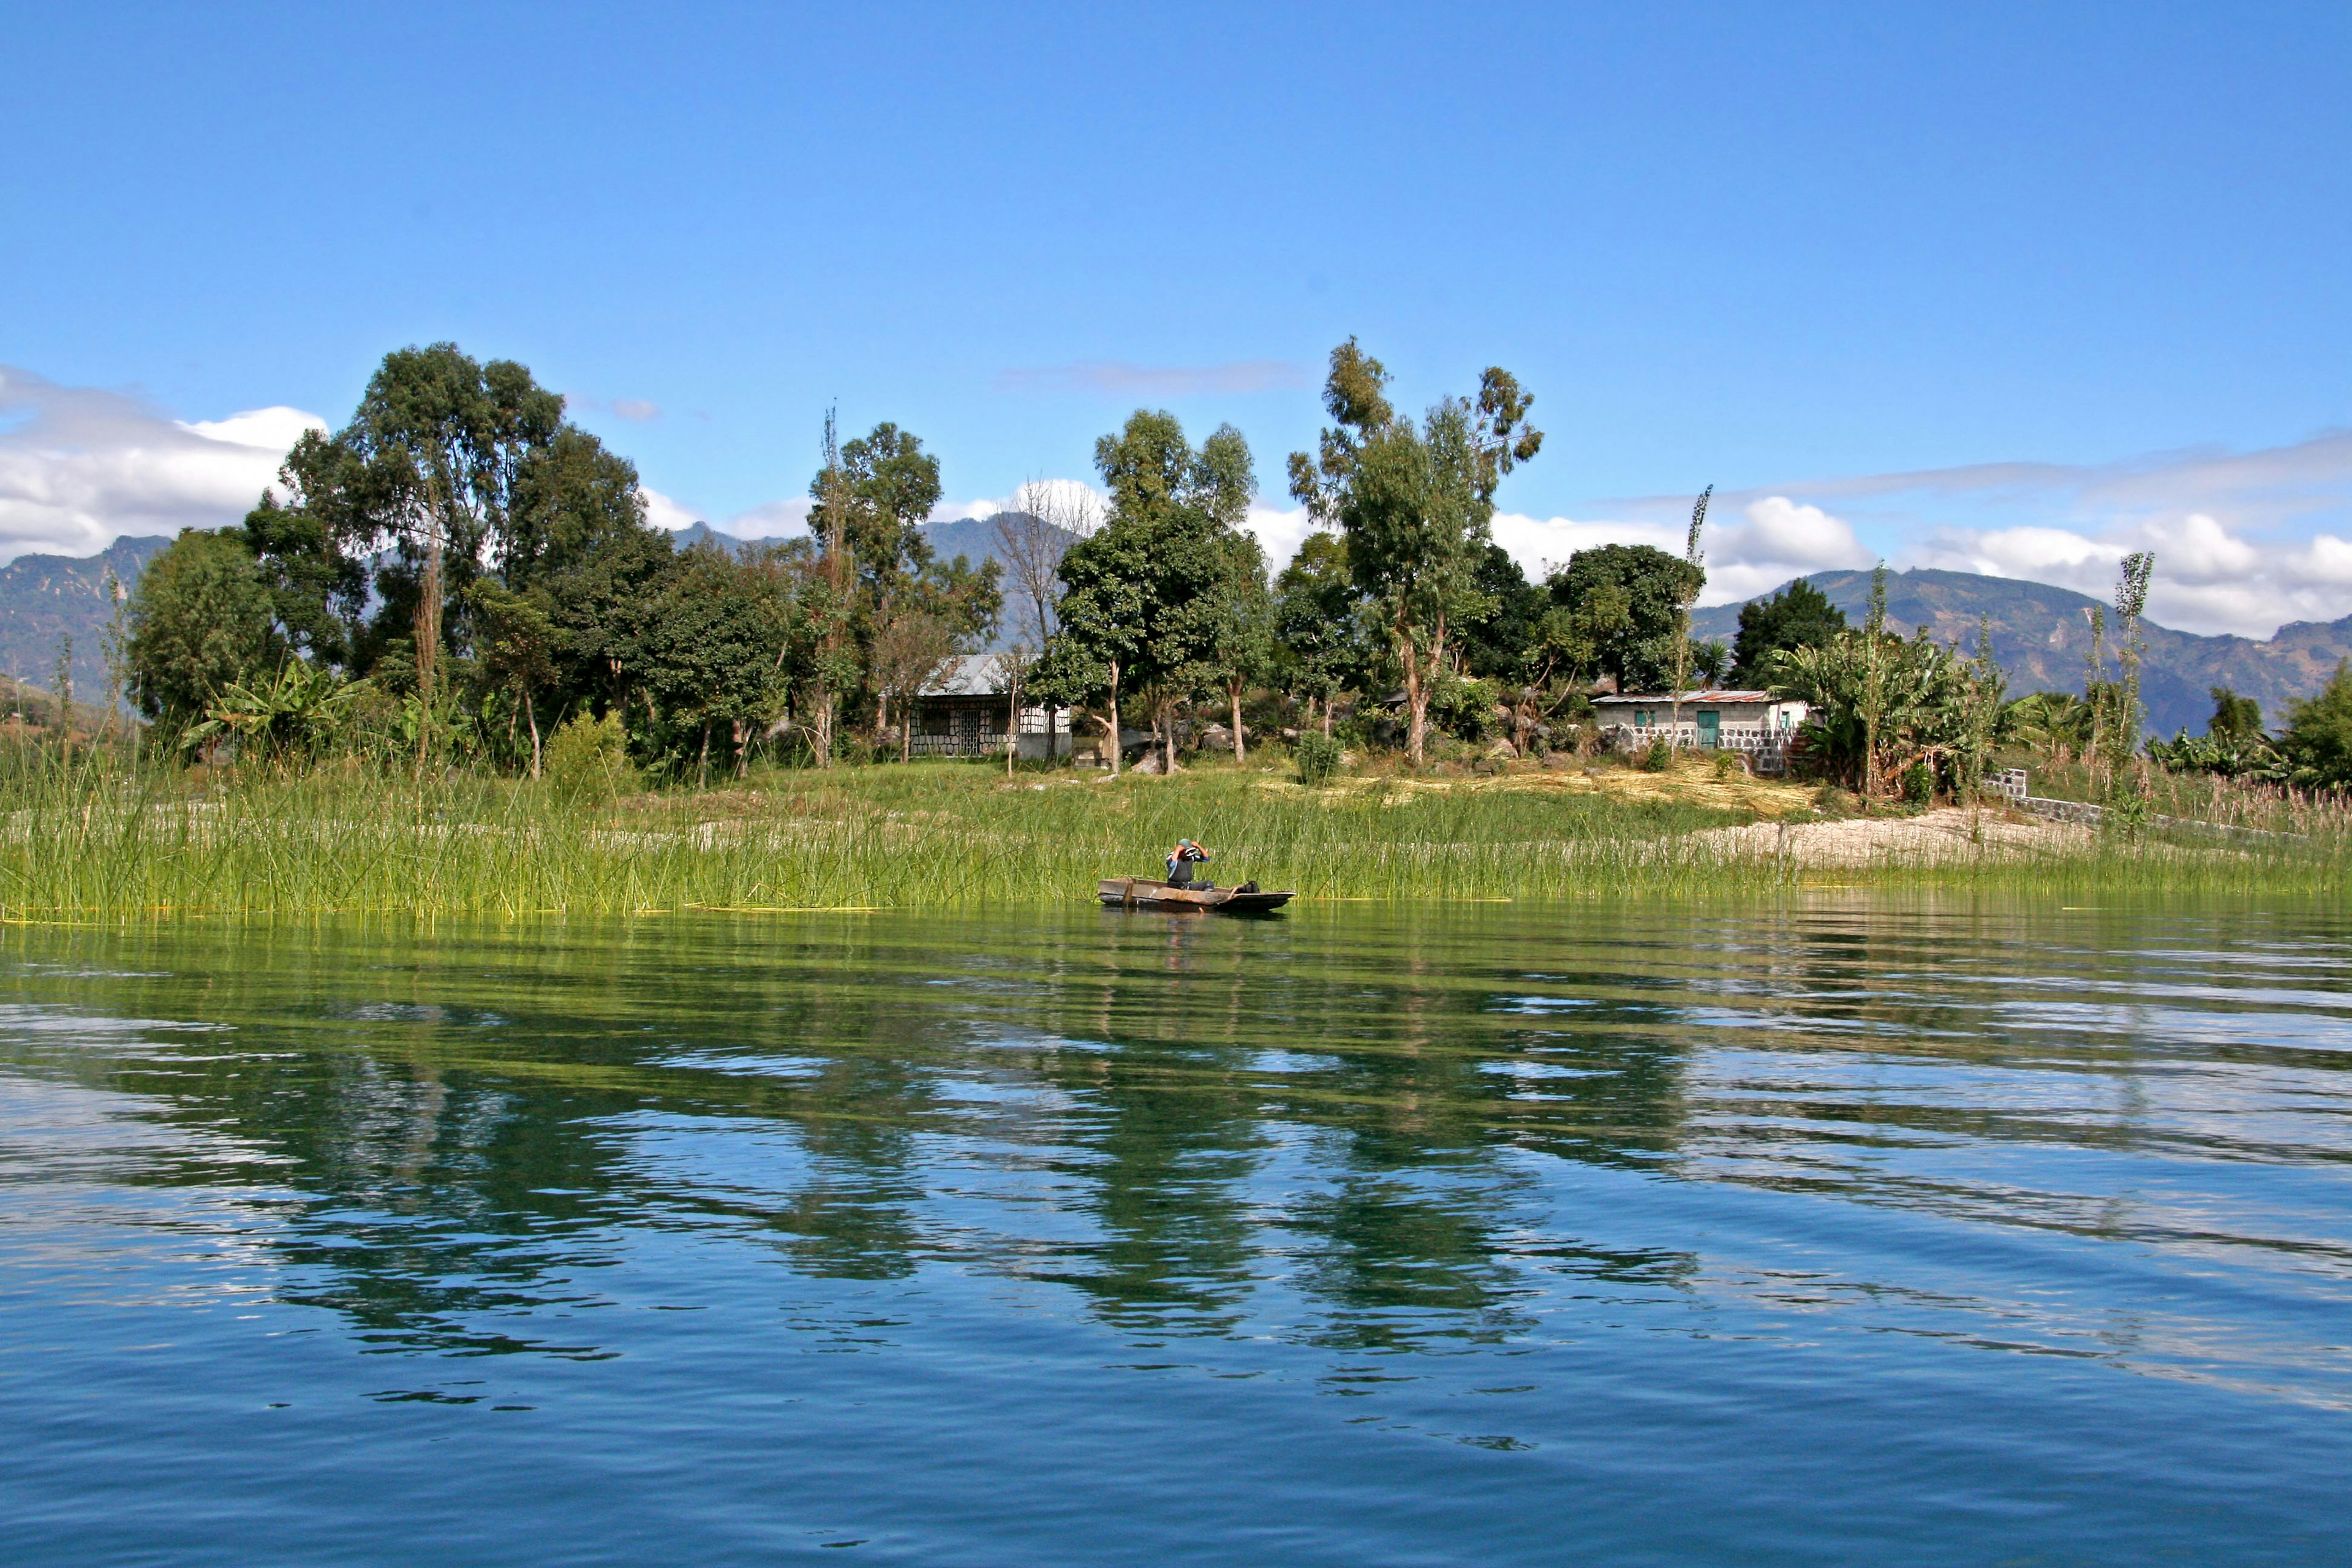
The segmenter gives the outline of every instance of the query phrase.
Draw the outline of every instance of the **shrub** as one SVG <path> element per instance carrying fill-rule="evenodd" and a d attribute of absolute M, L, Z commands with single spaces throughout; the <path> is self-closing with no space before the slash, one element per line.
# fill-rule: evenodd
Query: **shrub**
<path fill-rule="evenodd" d="M 583 712 L 558 728 L 546 747 L 545 771 L 551 789 L 559 798 L 578 803 L 610 800 L 634 779 L 627 755 L 627 738 L 618 713 L 613 712 L 597 721 Z"/>
<path fill-rule="evenodd" d="M 1735 750 L 1722 749 L 1716 752 L 1712 760 L 1714 773 L 1718 780 L 1728 780 L 1745 773 L 1747 770 L 1740 753 Z"/>
<path fill-rule="evenodd" d="M 1675 748 L 1665 740 L 1661 738 L 1652 742 L 1643 756 L 1641 765 L 1644 772 L 1664 773 L 1670 770 Z"/>
<path fill-rule="evenodd" d="M 1923 760 L 1914 762 L 1901 775 L 1901 790 L 1904 800 L 1908 804 L 1922 805 L 1931 803 L 1935 793 L 1935 773 L 1927 763 Z"/>
<path fill-rule="evenodd" d="M 1339 740 L 1310 730 L 1299 735 L 1293 748 L 1293 756 L 1301 783 L 1311 787 L 1319 787 L 1328 782 L 1340 767 L 1342 748 Z"/>

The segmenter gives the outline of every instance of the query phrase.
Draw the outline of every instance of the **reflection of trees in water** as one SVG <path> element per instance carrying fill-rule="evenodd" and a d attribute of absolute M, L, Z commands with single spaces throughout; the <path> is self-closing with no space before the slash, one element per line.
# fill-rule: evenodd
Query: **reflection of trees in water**
<path fill-rule="evenodd" d="M 1553 1234 L 1526 1153 L 1639 1167 L 1679 1139 L 1682 1043 L 1633 974 L 1528 981 L 1525 963 L 1448 928 L 1336 931 L 1130 919 L 1033 940 L 973 923 L 937 930 L 846 921 L 826 931 L 642 927 L 418 941 L 196 934 L 160 943 L 178 979 L 112 987 L 103 1007 L 236 1023 L 243 1049 L 152 1050 L 89 1077 L 100 1086 L 148 1096 L 163 1121 L 253 1148 L 269 1162 L 230 1170 L 197 1152 L 146 1167 L 143 1181 L 279 1186 L 292 1194 L 273 1246 L 299 1268 L 295 1298 L 340 1310 L 365 1334 L 415 1348 L 594 1352 L 526 1337 L 533 1312 L 597 1299 L 593 1270 L 619 1260 L 629 1226 L 719 1227 L 767 1241 L 804 1275 L 897 1279 L 936 1258 L 1065 1284 L 1123 1330 L 1230 1332 L 1277 1281 L 1320 1320 L 1309 1336 L 1355 1345 L 1515 1329 L 1517 1301 L 1559 1271 L 1658 1285 L 1689 1271 L 1682 1255 L 1608 1249 Z M 1020 1223 L 1041 1184 L 1092 1227 L 1063 1240 L 1039 1237 Z M 971 1173 L 1007 1220 L 946 1219 L 936 1186 Z M 1519 1005 L 1536 991 L 1592 1003 L 1571 1020 Z M 681 1127 L 697 1140 L 690 1158 L 663 1145 Z"/>

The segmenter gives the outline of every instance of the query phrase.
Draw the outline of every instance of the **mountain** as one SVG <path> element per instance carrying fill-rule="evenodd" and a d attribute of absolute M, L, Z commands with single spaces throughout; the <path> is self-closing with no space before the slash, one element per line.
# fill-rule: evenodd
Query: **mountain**
<path fill-rule="evenodd" d="M 115 605 L 106 592 L 106 578 L 110 570 L 126 595 L 147 563 L 172 542 L 162 536 L 124 537 L 96 556 L 77 558 L 43 554 L 26 554 L 0 568 L 0 672 L 47 689 L 51 686 L 63 638 L 72 640 L 71 675 L 76 699 L 101 697 L 105 688 L 104 637 Z"/>
<path fill-rule="evenodd" d="M 977 519 L 958 519 L 923 524 L 920 531 L 940 560 L 948 561 L 961 554 L 976 565 L 981 560 L 999 558 L 993 516 Z M 726 548 L 741 542 L 698 521 L 670 532 L 674 547 L 682 552 L 704 542 L 713 542 Z"/>
<path fill-rule="evenodd" d="M 1888 576 L 1889 626 L 1906 631 L 1925 625 L 1941 641 L 1958 639 L 1972 652 L 1980 615 L 1990 616 L 1995 657 L 2007 673 L 2012 696 L 2042 689 L 2082 692 L 2091 635 L 2085 613 L 2099 602 L 2085 595 L 2042 584 L 1942 570 L 1915 569 Z M 2151 730 L 2168 736 L 2182 728 L 2200 731 L 2212 710 L 2209 688 L 2224 685 L 2261 703 L 2265 722 L 2274 728 L 2284 722 L 2290 700 L 2315 696 L 2343 659 L 2352 657 L 2352 616 L 2332 623 L 2292 622 L 2263 641 L 2233 636 L 2199 636 L 2143 622 L 2147 653 L 2141 685 Z M 1872 574 L 1855 571 L 1818 574 L 1807 579 L 1857 624 L 1866 615 Z M 1739 604 L 1699 609 L 1693 616 L 1694 635 L 1728 642 L 1736 633 Z"/>

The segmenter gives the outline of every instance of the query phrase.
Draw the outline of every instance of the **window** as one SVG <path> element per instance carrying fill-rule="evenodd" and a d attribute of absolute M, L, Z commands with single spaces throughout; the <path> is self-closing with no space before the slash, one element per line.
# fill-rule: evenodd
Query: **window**
<path fill-rule="evenodd" d="M 1652 711 L 1648 710 L 1637 710 L 1634 714 L 1634 722 L 1637 727 L 1648 727 L 1652 722 Z"/>

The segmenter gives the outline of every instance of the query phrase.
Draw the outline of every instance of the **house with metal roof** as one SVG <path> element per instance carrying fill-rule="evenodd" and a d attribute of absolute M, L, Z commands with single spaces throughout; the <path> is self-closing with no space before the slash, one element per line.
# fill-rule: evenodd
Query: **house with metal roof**
<path fill-rule="evenodd" d="M 1613 749 L 1641 749 L 1663 740 L 1673 746 L 1705 750 L 1731 749 L 1748 753 L 1759 772 L 1779 772 L 1784 767 L 1788 744 L 1809 717 L 1810 706 L 1802 700 L 1780 698 L 1762 689 L 1708 689 L 1683 693 L 1677 724 L 1675 698 L 1667 694 L 1614 694 L 1593 699 L 1603 740 Z"/>

